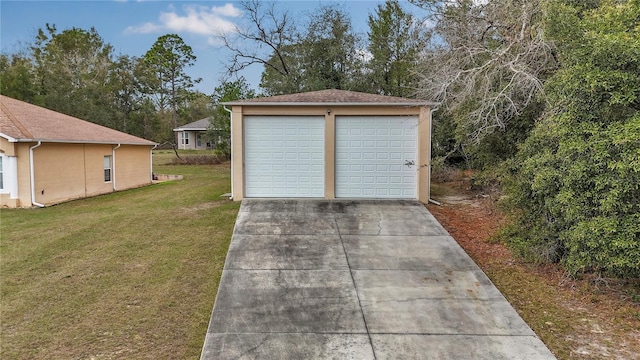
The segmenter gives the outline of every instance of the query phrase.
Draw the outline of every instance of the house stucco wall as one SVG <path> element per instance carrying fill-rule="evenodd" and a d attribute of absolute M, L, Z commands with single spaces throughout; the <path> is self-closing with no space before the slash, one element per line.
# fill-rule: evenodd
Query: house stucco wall
<path fill-rule="evenodd" d="M 325 199 L 335 199 L 335 128 L 336 116 L 418 116 L 418 149 L 417 200 L 427 204 L 430 194 L 430 138 L 430 110 L 428 106 L 418 107 L 376 106 L 355 106 L 351 105 L 335 106 L 276 106 L 246 105 L 242 106 L 234 105 L 232 109 L 232 155 L 233 199 L 240 202 L 244 197 L 244 124 L 244 116 L 260 115 L 265 116 L 324 116 L 325 120 L 325 163 L 324 170 L 325 174 L 324 189 Z"/>
<path fill-rule="evenodd" d="M 121 190 L 143 186 L 151 183 L 151 172 L 152 172 L 150 156 L 150 148 L 147 146 L 142 146 L 122 145 L 119 149 L 115 150 L 116 157 L 115 170 L 116 190 Z"/>
<path fill-rule="evenodd" d="M 150 146 L 123 145 L 115 151 L 115 169 L 112 165 L 112 179 L 108 182 L 104 182 L 104 156 L 113 156 L 116 145 L 92 144 L 43 143 L 33 150 L 34 166 L 35 201 L 40 204 L 49 205 L 75 199 L 113 192 L 115 183 L 117 191 L 151 184 L 151 159 Z M 17 173 L 18 195 L 16 199 L 11 199 L 5 194 L 0 194 L 0 206 L 11 207 L 29 207 L 33 205 L 31 199 L 31 189 L 30 158 L 29 149 L 38 143 L 11 143 L 2 141 L 2 150 L 5 154 L 12 150 L 17 159 Z"/>
<path fill-rule="evenodd" d="M 197 136 L 202 136 L 207 132 L 198 130 L 183 130 L 181 131 L 175 131 L 176 137 L 176 144 L 178 145 L 178 149 L 187 150 L 203 150 L 207 149 L 206 142 L 203 138 L 199 147 L 197 141 Z M 183 144 L 182 139 L 183 133 L 189 133 L 189 144 Z"/>
<path fill-rule="evenodd" d="M 85 157 L 83 144 L 68 144 L 44 143 L 33 151 L 35 194 L 35 202 L 43 204 L 53 204 L 66 200 L 78 198 L 87 196 L 87 191 L 93 195 L 100 193 L 91 188 L 91 183 L 89 183 L 89 190 L 85 185 Z"/>

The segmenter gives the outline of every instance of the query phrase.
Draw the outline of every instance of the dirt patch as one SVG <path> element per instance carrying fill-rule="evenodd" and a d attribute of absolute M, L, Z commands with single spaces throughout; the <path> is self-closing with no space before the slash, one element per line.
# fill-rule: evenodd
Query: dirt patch
<path fill-rule="evenodd" d="M 473 205 L 477 203 L 476 198 L 477 197 L 466 195 L 447 194 L 449 195 L 443 195 L 433 198 L 441 203 L 449 205 Z"/>
<path fill-rule="evenodd" d="M 447 189 L 437 199 L 443 206 L 428 205 L 430 211 L 491 279 L 525 320 L 559 359 L 640 359 L 640 287 L 638 282 L 623 282 L 607 279 L 585 277 L 581 279 L 572 278 L 560 267 L 553 264 L 537 265 L 525 263 L 513 257 L 508 249 L 501 243 L 495 240 L 495 234 L 505 220 L 489 198 L 474 194 L 459 184 L 452 186 L 445 183 L 436 185 Z"/>

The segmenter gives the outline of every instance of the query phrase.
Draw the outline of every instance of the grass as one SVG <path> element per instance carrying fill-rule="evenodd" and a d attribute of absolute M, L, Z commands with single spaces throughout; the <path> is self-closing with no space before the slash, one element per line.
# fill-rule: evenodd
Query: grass
<path fill-rule="evenodd" d="M 154 173 L 183 174 L 184 179 L 72 202 L 41 209 L 2 209 L 0 216 L 0 339 L 0 359 L 40 359 L 63 358 L 108 359 L 123 358 L 174 359 L 197 358 L 200 353 L 239 205 L 219 196 L 230 191 L 229 163 L 212 166 L 164 166 L 174 156 L 171 152 L 161 151 L 154 155 Z"/>

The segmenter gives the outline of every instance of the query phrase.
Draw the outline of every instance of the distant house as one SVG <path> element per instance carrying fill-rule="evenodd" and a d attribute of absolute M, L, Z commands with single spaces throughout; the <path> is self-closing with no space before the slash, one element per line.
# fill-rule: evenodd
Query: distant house
<path fill-rule="evenodd" d="M 4 96 L 0 96 L 0 207 L 26 207 L 51 205 L 69 200 L 87 197 L 151 184 L 152 180 L 151 150 L 156 144 L 150 141 L 27 103 Z"/>
<path fill-rule="evenodd" d="M 184 125 L 174 129 L 173 130 L 177 138 L 176 142 L 179 149 L 203 150 L 211 148 L 211 143 L 205 141 L 204 138 L 206 132 L 210 125 L 211 116 L 203 119 Z"/>

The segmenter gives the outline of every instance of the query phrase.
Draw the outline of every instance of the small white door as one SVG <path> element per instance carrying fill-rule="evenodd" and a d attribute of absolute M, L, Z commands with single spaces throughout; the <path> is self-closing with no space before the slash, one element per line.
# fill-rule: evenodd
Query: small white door
<path fill-rule="evenodd" d="M 324 116 L 244 116 L 244 147 L 245 197 L 324 197 Z"/>
<path fill-rule="evenodd" d="M 418 118 L 414 116 L 338 116 L 336 120 L 336 174 L 335 187 L 336 197 L 349 198 L 384 198 L 417 199 L 417 136 Z"/>

